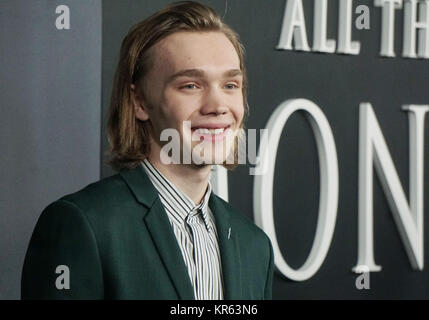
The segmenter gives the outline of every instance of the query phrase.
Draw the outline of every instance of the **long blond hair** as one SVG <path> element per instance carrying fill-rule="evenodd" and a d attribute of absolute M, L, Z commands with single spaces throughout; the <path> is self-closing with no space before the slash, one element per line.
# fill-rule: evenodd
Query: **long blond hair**
<path fill-rule="evenodd" d="M 147 73 L 151 66 L 151 60 L 148 50 L 161 40 L 171 34 L 180 31 L 196 32 L 213 31 L 222 32 L 232 43 L 238 55 L 243 76 L 243 85 L 242 90 L 245 109 L 245 118 L 248 112 L 246 89 L 247 80 L 244 59 L 244 48 L 237 34 L 223 22 L 219 15 L 211 7 L 192 1 L 182 1 L 173 3 L 132 27 L 122 42 L 119 61 L 115 74 L 111 98 L 108 125 L 108 137 L 111 158 L 109 162 L 114 169 L 131 168 L 139 164 L 150 153 L 148 122 L 138 120 L 135 116 L 135 111 L 132 99 L 131 84 L 138 84 Z M 237 155 L 238 143 L 236 138 L 234 154 L 234 164 L 222 164 L 229 169 L 237 167 Z M 244 119 L 239 127 L 243 129 Z"/>

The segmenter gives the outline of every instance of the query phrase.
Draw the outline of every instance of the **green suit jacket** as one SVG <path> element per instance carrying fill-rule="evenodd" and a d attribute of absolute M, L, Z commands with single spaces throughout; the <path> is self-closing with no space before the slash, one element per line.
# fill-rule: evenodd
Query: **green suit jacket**
<path fill-rule="evenodd" d="M 178 244 L 167 216 L 156 190 L 141 166 L 134 169 L 126 169 L 115 175 L 90 185 L 80 191 L 66 196 L 49 205 L 42 213 L 34 230 L 26 255 L 22 272 L 21 295 L 23 299 L 194 299 L 193 288 Z M 228 203 L 212 193 L 209 200 L 209 206 L 213 212 L 218 233 L 223 273 L 225 299 L 271 299 L 271 292 L 273 272 L 273 251 L 268 236 L 249 219 L 236 212 Z M 56 287 L 58 283 L 66 284 L 67 272 L 56 270 L 58 266 L 68 266 L 69 288 Z"/>

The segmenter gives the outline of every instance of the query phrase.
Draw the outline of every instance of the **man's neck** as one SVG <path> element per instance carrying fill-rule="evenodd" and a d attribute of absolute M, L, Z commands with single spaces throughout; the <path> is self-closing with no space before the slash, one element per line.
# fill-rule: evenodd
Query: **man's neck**
<path fill-rule="evenodd" d="M 148 159 L 163 175 L 192 200 L 197 204 L 201 202 L 205 194 L 210 177 L 211 169 L 211 165 L 175 164 L 165 164 L 161 162 L 159 158 L 149 155 Z"/>

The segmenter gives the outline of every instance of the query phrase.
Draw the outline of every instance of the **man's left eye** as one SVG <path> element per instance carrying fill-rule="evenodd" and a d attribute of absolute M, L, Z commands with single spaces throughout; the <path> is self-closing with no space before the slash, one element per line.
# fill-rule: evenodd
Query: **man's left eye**
<path fill-rule="evenodd" d="M 228 89 L 234 89 L 239 87 L 234 83 L 229 83 L 224 86 Z"/>

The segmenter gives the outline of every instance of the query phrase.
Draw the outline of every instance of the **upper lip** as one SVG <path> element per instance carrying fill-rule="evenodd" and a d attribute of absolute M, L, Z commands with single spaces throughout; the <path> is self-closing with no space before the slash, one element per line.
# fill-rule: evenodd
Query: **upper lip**
<path fill-rule="evenodd" d="M 209 123 L 205 124 L 201 124 L 193 126 L 192 125 L 192 129 L 197 129 L 201 128 L 212 129 L 226 128 L 230 126 L 230 124 L 226 123 Z"/>

